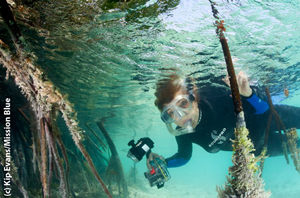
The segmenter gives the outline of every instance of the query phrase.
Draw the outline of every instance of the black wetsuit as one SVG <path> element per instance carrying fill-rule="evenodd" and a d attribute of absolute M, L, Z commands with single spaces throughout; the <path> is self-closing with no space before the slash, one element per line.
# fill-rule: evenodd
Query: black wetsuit
<path fill-rule="evenodd" d="M 221 150 L 224 151 L 232 151 L 232 142 L 230 139 L 234 140 L 234 129 L 236 125 L 236 117 L 233 110 L 234 109 L 230 91 L 222 94 L 216 93 L 217 96 L 211 96 L 207 97 L 201 94 L 201 98 L 199 105 L 202 115 L 201 120 L 195 129 L 195 132 L 175 137 L 178 145 L 178 152 L 171 157 L 166 159 L 167 165 L 169 167 L 177 167 L 186 164 L 190 159 L 192 155 L 192 142 L 202 147 L 208 152 L 215 153 Z M 257 88 L 252 87 L 253 93 L 249 98 L 242 97 L 242 103 L 246 122 L 246 126 L 249 131 L 249 134 L 256 150 L 253 154 L 258 155 L 261 153 L 263 146 L 267 123 L 270 111 L 267 99 Z M 274 105 L 275 109 L 285 125 L 286 129 L 294 127 L 296 128 L 300 128 L 300 108 L 286 105 Z M 278 134 L 274 118 L 271 123 L 268 140 L 268 151 L 267 155 L 274 156 L 284 154 L 281 145 L 281 140 Z"/>

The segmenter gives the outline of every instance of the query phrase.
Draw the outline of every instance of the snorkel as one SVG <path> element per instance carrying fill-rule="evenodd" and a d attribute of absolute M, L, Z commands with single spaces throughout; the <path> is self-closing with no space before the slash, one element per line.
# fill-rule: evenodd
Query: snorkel
<path fill-rule="evenodd" d="M 172 123 L 166 123 L 167 128 L 170 134 L 176 136 L 178 136 L 186 134 L 193 133 L 194 131 L 193 129 L 191 120 L 187 121 L 189 122 L 186 122 L 184 126 L 180 128 L 178 126 L 177 129 L 174 129 L 172 125 Z"/>

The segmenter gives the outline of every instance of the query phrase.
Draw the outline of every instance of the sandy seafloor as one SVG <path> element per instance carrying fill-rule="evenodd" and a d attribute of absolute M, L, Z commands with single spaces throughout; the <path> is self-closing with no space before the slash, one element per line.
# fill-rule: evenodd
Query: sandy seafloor
<path fill-rule="evenodd" d="M 143 176 L 143 173 L 138 173 L 137 185 L 134 185 L 132 182 L 128 184 L 131 198 L 143 197 L 144 198 L 183 198 L 213 198 L 217 196 L 216 186 L 224 185 L 226 178 L 227 171 L 230 161 L 224 160 L 224 156 L 230 159 L 231 153 L 229 152 L 219 152 L 218 154 L 212 155 L 206 154 L 203 150 L 200 155 L 204 155 L 202 159 L 207 158 L 206 162 L 200 162 L 201 160 L 197 159 L 191 160 L 185 167 L 169 169 L 172 178 L 166 182 L 164 187 L 160 189 L 154 187 L 150 187 L 147 181 Z M 292 159 L 290 157 L 290 163 L 288 165 L 283 155 L 277 157 L 267 158 L 265 162 L 265 166 L 263 174 L 263 178 L 265 181 L 265 190 L 271 190 L 271 198 L 281 198 L 285 197 L 292 198 L 296 198 L 300 197 L 300 174 L 295 169 Z M 194 148 L 196 153 L 198 149 L 194 146 Z M 202 169 L 197 169 L 197 167 L 202 167 Z"/>
<path fill-rule="evenodd" d="M 135 186 L 131 184 L 129 184 L 130 197 L 133 198 L 143 197 L 144 198 L 183 198 L 212 198 L 217 197 L 216 185 L 212 185 L 214 178 L 207 178 L 206 176 L 202 178 L 198 178 L 198 183 L 196 178 L 189 183 L 182 180 L 174 181 L 176 179 L 173 178 L 167 182 L 166 181 L 164 188 L 158 189 L 155 187 L 150 187 L 145 179 L 142 179 L 139 184 L 144 186 L 139 189 Z M 296 198 L 300 197 L 300 175 L 295 169 L 291 159 L 289 166 L 286 162 L 283 156 L 266 159 L 264 172 L 263 177 L 265 181 L 265 190 L 271 190 L 272 195 L 270 196 L 273 198 L 281 198 L 285 197 L 292 198 Z M 219 177 L 223 177 L 225 182 L 225 174 Z M 188 175 L 187 178 L 191 179 L 191 175 Z"/>
<path fill-rule="evenodd" d="M 213 154 L 207 153 L 204 149 L 197 145 L 193 145 L 193 154 L 191 159 L 187 164 L 182 167 L 168 169 L 171 175 L 171 179 L 165 183 L 164 187 L 160 189 L 153 187 L 151 188 L 145 178 L 143 173 L 147 170 L 146 168 L 145 159 L 135 165 L 139 173 L 136 176 L 136 185 L 128 179 L 128 185 L 130 194 L 130 198 L 208 198 L 216 198 L 218 195 L 215 187 L 224 185 L 228 174 L 228 167 L 232 165 L 231 159 L 232 153 L 223 151 Z M 265 182 L 265 190 L 270 190 L 272 194 L 270 198 L 281 198 L 285 197 L 290 198 L 300 198 L 300 175 L 296 170 L 292 159 L 289 154 L 290 163 L 288 165 L 284 156 L 270 157 L 266 159 L 262 176 Z M 174 137 L 167 134 L 159 137 L 154 135 L 150 137 L 156 145 L 152 152 L 157 152 L 166 157 L 173 155 L 177 150 L 177 146 Z M 125 173 L 133 166 L 133 162 L 126 157 L 126 152 L 120 152 L 120 157 L 123 162 L 123 165 Z M 300 106 L 299 101 L 297 97 L 293 97 L 285 100 L 281 103 L 296 106 Z M 119 149 L 121 150 L 127 147 L 123 145 Z M 293 93 L 297 96 L 300 95 L 300 90 L 298 93 Z M 298 129 L 298 135 L 300 135 L 300 131 Z M 123 144 L 117 143 L 116 145 L 121 145 Z"/>

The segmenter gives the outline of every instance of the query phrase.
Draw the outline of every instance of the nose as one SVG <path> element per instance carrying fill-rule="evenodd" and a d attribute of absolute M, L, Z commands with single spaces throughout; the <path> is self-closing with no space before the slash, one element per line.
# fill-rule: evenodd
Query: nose
<path fill-rule="evenodd" d="M 175 115 L 174 120 L 179 121 L 180 119 L 186 115 L 187 115 L 187 112 L 183 111 L 179 109 L 176 109 L 175 113 L 174 111 Z"/>

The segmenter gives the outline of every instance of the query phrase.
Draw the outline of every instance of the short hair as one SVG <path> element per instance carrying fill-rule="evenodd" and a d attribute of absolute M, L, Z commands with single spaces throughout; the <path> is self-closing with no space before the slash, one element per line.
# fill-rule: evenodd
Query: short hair
<path fill-rule="evenodd" d="M 155 102 L 155 106 L 157 106 L 160 111 L 162 111 L 164 107 L 164 105 L 171 102 L 174 98 L 176 93 L 181 90 L 185 94 L 190 95 L 188 94 L 193 94 L 194 97 L 198 104 L 200 100 L 200 95 L 199 95 L 197 86 L 195 85 L 194 80 L 192 77 L 182 78 L 178 75 L 173 74 L 159 80 L 156 85 L 156 90 L 155 94 L 156 98 Z M 191 91 L 193 93 L 188 93 Z"/>

